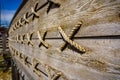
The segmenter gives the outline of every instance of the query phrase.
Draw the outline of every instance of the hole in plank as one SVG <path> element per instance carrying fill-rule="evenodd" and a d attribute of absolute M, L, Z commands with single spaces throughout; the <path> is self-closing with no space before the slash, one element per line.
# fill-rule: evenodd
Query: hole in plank
<path fill-rule="evenodd" d="M 35 66 L 35 69 L 40 72 L 44 75 L 48 77 L 48 75 L 46 74 L 44 69 L 43 69 L 45 67 L 41 66 L 38 62 Z M 43 70 L 43 71 L 42 72 L 42 70 Z M 43 67 L 43 68 L 42 68 L 42 67 Z"/>
<path fill-rule="evenodd" d="M 51 1 L 49 1 L 49 5 L 47 11 L 48 14 L 50 10 L 55 8 L 59 8 L 60 6 L 60 4 L 59 3 L 55 3 Z"/>
<path fill-rule="evenodd" d="M 25 58 L 23 57 L 23 53 L 20 53 L 20 57 L 19 55 L 20 59 L 21 59 Z"/>
<path fill-rule="evenodd" d="M 30 65 L 32 65 L 31 60 L 29 57 L 26 57 L 25 60 L 26 63 Z"/>

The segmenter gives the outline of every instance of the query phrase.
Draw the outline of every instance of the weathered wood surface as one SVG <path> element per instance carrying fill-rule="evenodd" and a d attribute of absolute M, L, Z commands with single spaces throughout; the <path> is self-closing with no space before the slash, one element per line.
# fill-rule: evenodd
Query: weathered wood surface
<path fill-rule="evenodd" d="M 14 61 L 18 68 L 18 71 L 22 71 L 19 73 L 22 74 L 26 80 L 58 80 L 113 80 L 120 80 L 120 0 L 53 0 L 49 1 L 45 0 L 29 0 L 19 11 L 12 21 L 11 26 L 9 32 L 9 47 L 11 51 Z"/>

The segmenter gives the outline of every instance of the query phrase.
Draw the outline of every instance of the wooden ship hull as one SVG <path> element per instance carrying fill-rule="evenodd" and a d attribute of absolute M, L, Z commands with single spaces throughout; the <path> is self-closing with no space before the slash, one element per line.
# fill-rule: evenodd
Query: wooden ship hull
<path fill-rule="evenodd" d="M 11 23 L 9 31 L 9 46 L 12 56 L 13 62 L 13 66 L 16 71 L 15 75 L 19 75 L 19 79 L 30 80 L 120 80 L 120 0 L 23 0 L 23 1 L 20 7 L 17 11 Z"/>

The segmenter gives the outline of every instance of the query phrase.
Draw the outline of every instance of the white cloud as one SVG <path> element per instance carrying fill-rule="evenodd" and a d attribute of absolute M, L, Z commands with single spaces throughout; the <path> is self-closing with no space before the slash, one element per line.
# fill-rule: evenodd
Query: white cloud
<path fill-rule="evenodd" d="M 15 12 L 15 10 L 2 10 L 1 15 L 1 22 L 2 24 L 7 23 L 9 24 L 13 17 Z"/>

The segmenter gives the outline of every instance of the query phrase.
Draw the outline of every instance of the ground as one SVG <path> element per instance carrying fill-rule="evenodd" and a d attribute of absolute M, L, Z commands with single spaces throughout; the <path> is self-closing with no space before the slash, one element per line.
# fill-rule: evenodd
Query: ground
<path fill-rule="evenodd" d="M 7 64 L 3 62 L 3 58 L 0 54 L 0 80 L 12 80 L 11 77 L 11 71 L 8 67 L 8 70 L 7 67 L 5 67 L 6 65 Z"/>

